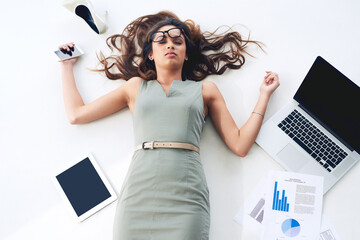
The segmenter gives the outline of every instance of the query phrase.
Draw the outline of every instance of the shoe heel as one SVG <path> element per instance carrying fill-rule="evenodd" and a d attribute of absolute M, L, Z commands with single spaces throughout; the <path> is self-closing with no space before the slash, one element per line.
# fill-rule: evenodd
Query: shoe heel
<path fill-rule="evenodd" d="M 103 20 L 97 15 L 93 9 L 92 4 L 87 0 L 66 0 L 63 2 L 63 6 L 71 12 L 82 18 L 91 28 L 94 31 L 98 34 L 101 34 L 107 31 L 107 26 Z M 105 18 L 107 15 L 107 10 L 105 13 Z"/>

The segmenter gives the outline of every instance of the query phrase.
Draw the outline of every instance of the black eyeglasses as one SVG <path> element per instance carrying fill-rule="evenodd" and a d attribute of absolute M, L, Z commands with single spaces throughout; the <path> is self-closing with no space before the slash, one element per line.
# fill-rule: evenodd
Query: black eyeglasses
<path fill-rule="evenodd" d="M 161 42 L 165 37 L 165 33 L 167 33 L 170 38 L 179 38 L 184 31 L 182 28 L 180 28 L 176 27 L 178 28 L 173 28 L 169 29 L 166 31 L 158 31 L 153 33 L 149 36 L 148 40 L 149 44 L 151 41 L 154 42 Z"/>

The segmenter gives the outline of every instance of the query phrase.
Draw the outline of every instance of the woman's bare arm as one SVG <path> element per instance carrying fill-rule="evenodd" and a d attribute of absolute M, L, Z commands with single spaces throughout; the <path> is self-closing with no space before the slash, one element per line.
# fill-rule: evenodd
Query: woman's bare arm
<path fill-rule="evenodd" d="M 214 126 L 221 137 L 230 150 L 239 156 L 243 157 L 246 156 L 251 147 L 255 141 L 263 121 L 263 115 L 264 115 L 271 95 L 279 85 L 278 77 L 276 73 L 268 72 L 264 79 L 260 89 L 260 95 L 257 103 L 254 109 L 256 113 L 252 113 L 247 121 L 240 129 L 238 128 L 226 106 L 224 99 L 215 84 L 209 82 L 205 82 L 203 87 L 204 93 L 204 97 L 208 111 L 214 125 Z"/>
<path fill-rule="evenodd" d="M 139 86 L 141 81 L 141 78 L 133 78 L 124 83 L 122 86 L 101 97 L 88 104 L 85 105 L 77 88 L 73 72 L 73 67 L 77 60 L 76 58 L 61 62 L 62 74 L 63 95 L 65 107 L 70 124 L 78 124 L 87 123 L 102 118 L 118 111 L 128 106 L 133 106 L 132 102 L 134 102 L 136 97 L 134 94 Z M 58 47 L 65 49 L 72 44 L 69 44 Z"/>

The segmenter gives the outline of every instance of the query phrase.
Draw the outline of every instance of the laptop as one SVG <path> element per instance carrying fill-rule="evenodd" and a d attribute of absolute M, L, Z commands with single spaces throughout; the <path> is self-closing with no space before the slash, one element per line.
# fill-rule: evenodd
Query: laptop
<path fill-rule="evenodd" d="M 292 100 L 264 123 L 256 140 L 257 144 L 262 148 L 286 170 L 322 176 L 324 177 L 324 194 L 356 164 L 360 159 L 360 88 L 353 82 L 324 59 L 318 55 Z"/>

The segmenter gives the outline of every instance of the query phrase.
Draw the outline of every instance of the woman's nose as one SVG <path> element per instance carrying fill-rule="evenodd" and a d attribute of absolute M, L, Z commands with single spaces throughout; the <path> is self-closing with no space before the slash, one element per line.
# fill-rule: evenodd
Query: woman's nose
<path fill-rule="evenodd" d="M 167 46 L 167 49 L 174 49 L 174 45 L 170 40 Z"/>

